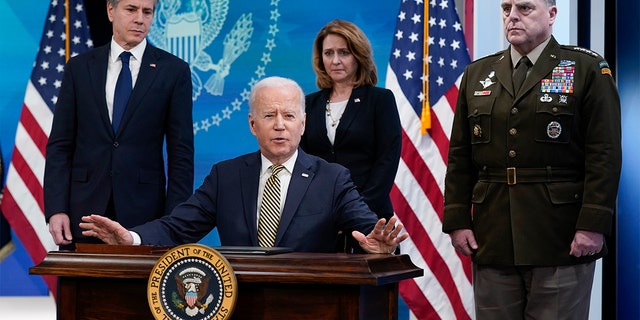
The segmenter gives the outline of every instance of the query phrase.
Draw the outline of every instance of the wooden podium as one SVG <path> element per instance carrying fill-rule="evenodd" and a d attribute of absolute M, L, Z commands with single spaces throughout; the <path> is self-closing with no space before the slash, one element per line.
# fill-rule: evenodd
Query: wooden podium
<path fill-rule="evenodd" d="M 415 266 L 407 255 L 355 254 L 282 253 L 270 255 L 236 254 L 223 254 L 234 270 L 238 283 L 238 298 L 231 319 L 368 319 L 397 319 L 398 307 L 398 281 L 423 275 L 423 270 Z M 167 249 L 150 247 L 92 245 L 81 252 L 51 251 L 40 264 L 29 269 L 31 274 L 59 276 L 57 315 L 59 320 L 72 319 L 153 319 L 147 300 L 147 284 L 149 275 L 156 262 Z"/>

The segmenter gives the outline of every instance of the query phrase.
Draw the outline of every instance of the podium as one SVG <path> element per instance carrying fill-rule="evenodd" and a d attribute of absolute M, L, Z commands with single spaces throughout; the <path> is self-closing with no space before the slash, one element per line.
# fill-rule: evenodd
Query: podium
<path fill-rule="evenodd" d="M 322 253 L 304 253 L 291 252 L 271 255 L 237 254 L 223 254 L 233 269 L 238 283 L 238 297 L 231 319 L 397 319 L 398 307 L 398 281 L 423 275 L 423 270 L 412 263 L 408 255 Z M 30 274 L 58 276 L 57 316 L 58 320 L 75 319 L 154 319 L 148 305 L 146 292 L 149 275 L 156 262 L 167 249 L 143 246 L 124 246 L 92 245 L 85 250 L 49 252 L 43 261 L 30 269 Z"/>

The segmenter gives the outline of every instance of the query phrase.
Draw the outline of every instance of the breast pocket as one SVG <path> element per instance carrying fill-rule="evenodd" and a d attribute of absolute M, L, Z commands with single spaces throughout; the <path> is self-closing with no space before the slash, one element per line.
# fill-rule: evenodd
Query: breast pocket
<path fill-rule="evenodd" d="M 567 143 L 570 141 L 572 128 L 574 119 L 574 106 L 573 96 L 549 94 L 545 93 L 540 93 L 538 97 L 538 102 L 536 106 L 535 125 L 535 140 L 547 143 Z"/>
<path fill-rule="evenodd" d="M 470 104 L 468 111 L 468 118 L 469 128 L 471 135 L 471 143 L 474 144 L 489 143 L 491 140 L 491 130 L 492 126 L 491 119 L 491 113 L 495 102 L 495 98 L 488 98 L 476 99 Z"/>

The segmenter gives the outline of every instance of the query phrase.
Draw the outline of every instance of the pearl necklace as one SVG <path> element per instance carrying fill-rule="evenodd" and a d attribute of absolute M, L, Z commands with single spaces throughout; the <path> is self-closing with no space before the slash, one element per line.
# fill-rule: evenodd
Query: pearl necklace
<path fill-rule="evenodd" d="M 326 109 L 327 115 L 329 118 L 331 122 L 331 126 L 334 127 L 338 124 L 341 118 L 344 111 L 344 109 L 342 113 L 341 112 L 337 119 L 334 119 L 333 115 L 332 114 L 332 110 L 330 106 L 331 102 L 330 98 L 328 101 L 327 99 Z"/>

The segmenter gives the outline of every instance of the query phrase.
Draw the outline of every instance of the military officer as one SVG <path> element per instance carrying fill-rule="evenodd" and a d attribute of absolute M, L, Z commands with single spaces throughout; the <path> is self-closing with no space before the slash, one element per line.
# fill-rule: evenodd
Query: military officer
<path fill-rule="evenodd" d="M 475 61 L 466 68 L 460 88 L 451 137 L 445 191 L 443 231 L 451 235 L 453 246 L 462 254 L 471 255 L 474 263 L 474 291 L 477 319 L 588 319 L 590 295 L 596 260 L 608 252 L 603 236 L 610 232 L 616 200 L 621 164 L 620 102 L 615 83 L 607 62 L 599 55 L 587 49 L 560 45 L 552 35 L 552 27 L 558 11 L 554 0 L 502 0 L 504 31 L 510 46 L 506 50 Z"/>

